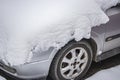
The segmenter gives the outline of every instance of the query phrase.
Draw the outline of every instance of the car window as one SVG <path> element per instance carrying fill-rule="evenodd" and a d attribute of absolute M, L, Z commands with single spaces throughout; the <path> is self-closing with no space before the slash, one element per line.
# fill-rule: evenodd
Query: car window
<path fill-rule="evenodd" d="M 117 5 L 112 7 L 106 11 L 106 14 L 109 16 L 115 15 L 120 13 L 120 4 Z"/>

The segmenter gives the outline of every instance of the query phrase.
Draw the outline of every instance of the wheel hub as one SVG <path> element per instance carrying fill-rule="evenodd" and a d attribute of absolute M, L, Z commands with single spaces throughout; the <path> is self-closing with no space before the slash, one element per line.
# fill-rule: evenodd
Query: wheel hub
<path fill-rule="evenodd" d="M 73 65 L 75 69 L 78 64 L 79 66 L 79 61 L 78 63 L 76 58 L 75 60 L 71 65 L 72 67 Z"/>

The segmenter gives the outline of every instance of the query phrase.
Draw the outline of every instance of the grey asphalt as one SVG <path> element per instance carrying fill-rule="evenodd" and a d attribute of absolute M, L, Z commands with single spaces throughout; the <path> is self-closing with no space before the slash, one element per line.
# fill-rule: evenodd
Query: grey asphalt
<path fill-rule="evenodd" d="M 120 54 L 118 55 L 117 55 L 108 59 L 105 60 L 97 63 L 93 62 L 91 67 L 88 72 L 85 76 L 83 80 L 93 75 L 99 71 L 106 69 L 108 69 L 115 66 L 120 65 Z M 8 75 L 2 71 L 0 71 L 0 74 L 6 78 L 8 80 L 17 80 L 19 79 L 15 79 Z M 53 80 L 49 78 L 48 78 L 47 80 Z"/>

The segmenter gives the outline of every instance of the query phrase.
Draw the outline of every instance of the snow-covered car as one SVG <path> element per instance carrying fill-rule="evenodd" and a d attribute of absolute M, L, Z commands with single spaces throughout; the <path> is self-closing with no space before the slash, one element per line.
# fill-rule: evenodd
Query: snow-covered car
<path fill-rule="evenodd" d="M 95 0 L 68 0 L 62 1 L 64 0 L 56 1 L 58 0 L 53 0 L 54 2 L 48 0 L 48 2 L 44 4 L 44 0 L 41 5 L 39 2 L 40 0 L 12 0 L 8 1 L 4 0 L 0 2 L 0 45 L 0 69 L 13 76 L 18 78 L 30 80 L 31 79 L 46 79 L 48 75 L 55 80 L 79 80 L 85 75 L 88 70 L 90 66 L 92 61 L 98 62 L 102 60 L 106 59 L 112 56 L 119 54 L 120 50 L 120 4 L 118 4 L 119 0 L 96 0 L 98 3 L 92 4 Z M 44 6 L 45 4 L 49 5 L 43 9 L 43 8 L 39 6 Z M 3 34 L 5 33 L 4 27 L 8 35 Z M 107 24 L 108 18 L 110 20 Z M 50 6 L 50 2 L 52 2 Z M 93 26 L 97 26 L 93 28 Z M 99 7 L 98 5 L 99 2 Z"/>

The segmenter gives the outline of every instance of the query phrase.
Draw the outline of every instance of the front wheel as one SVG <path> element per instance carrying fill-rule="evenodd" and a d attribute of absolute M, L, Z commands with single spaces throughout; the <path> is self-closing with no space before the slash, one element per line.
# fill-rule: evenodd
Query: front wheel
<path fill-rule="evenodd" d="M 83 41 L 78 42 L 72 41 L 74 42 L 71 42 L 64 47 L 58 52 L 53 60 L 52 65 L 51 63 L 50 76 L 51 76 L 53 80 L 79 80 L 85 75 L 89 68 L 91 64 L 92 60 L 92 50 L 89 44 L 87 43 L 89 42 Z"/>

